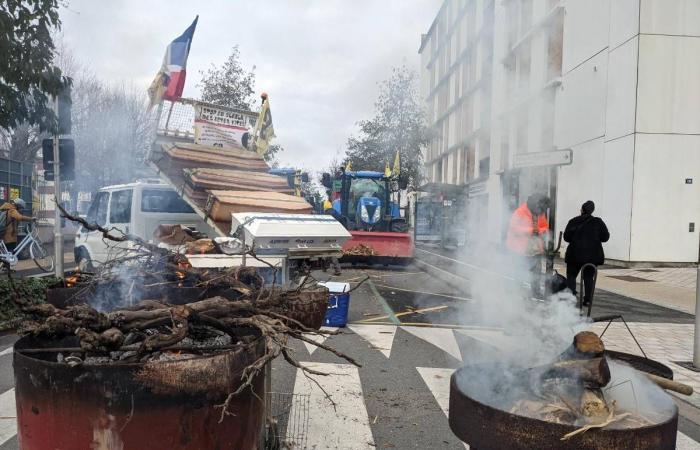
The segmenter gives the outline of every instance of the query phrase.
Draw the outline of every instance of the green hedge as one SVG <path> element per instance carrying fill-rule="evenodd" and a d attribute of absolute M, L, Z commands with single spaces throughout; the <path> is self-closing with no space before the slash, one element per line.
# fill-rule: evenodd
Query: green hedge
<path fill-rule="evenodd" d="M 11 299 L 11 286 L 5 274 L 0 277 L 0 330 L 14 329 L 22 320 L 24 316 Z M 15 277 L 14 282 L 22 298 L 26 299 L 33 303 L 41 303 L 46 301 L 46 291 L 47 287 L 57 283 L 57 279 L 53 277 L 33 277 L 19 279 Z"/>

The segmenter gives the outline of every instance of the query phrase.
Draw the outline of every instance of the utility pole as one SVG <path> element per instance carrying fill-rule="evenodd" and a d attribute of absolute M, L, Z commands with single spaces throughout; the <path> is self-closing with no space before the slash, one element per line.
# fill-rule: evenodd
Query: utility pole
<path fill-rule="evenodd" d="M 63 239 L 61 225 L 61 217 L 58 205 L 61 200 L 60 178 L 59 141 L 59 131 L 57 126 L 56 133 L 53 138 L 53 154 L 54 176 L 54 195 L 56 204 L 55 211 L 54 238 L 54 250 L 55 272 L 55 276 L 60 279 L 64 278 L 63 258 L 64 254 L 63 247 Z M 55 100 L 55 108 L 57 119 L 59 112 L 59 101 L 57 96 Z"/>
<path fill-rule="evenodd" d="M 696 277 L 696 294 L 695 299 L 696 301 L 695 310 L 694 344 L 693 355 L 693 364 L 696 369 L 700 369 L 700 236 L 699 239 L 698 262 Z"/>

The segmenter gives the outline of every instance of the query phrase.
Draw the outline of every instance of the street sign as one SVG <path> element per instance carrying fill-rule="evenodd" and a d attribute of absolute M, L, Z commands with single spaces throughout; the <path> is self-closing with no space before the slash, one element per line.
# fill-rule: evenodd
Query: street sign
<path fill-rule="evenodd" d="M 573 155 L 571 149 L 566 149 L 562 150 L 558 150 L 530 153 L 521 153 L 514 155 L 513 168 L 541 167 L 548 166 L 570 165 L 572 163 Z"/>

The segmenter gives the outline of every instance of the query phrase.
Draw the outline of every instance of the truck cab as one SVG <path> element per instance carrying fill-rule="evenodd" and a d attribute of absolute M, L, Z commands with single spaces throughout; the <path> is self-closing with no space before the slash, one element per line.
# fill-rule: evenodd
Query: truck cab
<path fill-rule="evenodd" d="M 178 224 L 195 229 L 211 236 L 215 235 L 213 231 L 178 194 L 172 187 L 157 180 L 143 180 L 132 183 L 104 187 L 98 190 L 88 210 L 86 220 L 90 223 L 96 223 L 107 229 L 114 230 L 109 233 L 116 237 L 126 234 L 135 235 L 147 241 L 151 240 L 154 231 L 160 224 Z M 112 259 L 125 255 L 134 244 L 127 242 L 122 243 L 104 239 L 99 231 L 89 231 L 81 227 L 76 233 L 74 250 L 75 262 L 81 270 L 90 270 Z"/>

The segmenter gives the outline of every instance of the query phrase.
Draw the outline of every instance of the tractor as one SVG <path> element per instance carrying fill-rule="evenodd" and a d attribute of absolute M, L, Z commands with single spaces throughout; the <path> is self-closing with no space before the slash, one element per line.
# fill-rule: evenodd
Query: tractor
<path fill-rule="evenodd" d="M 340 261 L 353 263 L 357 262 L 406 265 L 411 261 L 413 254 L 413 243 L 406 219 L 401 217 L 398 203 L 391 200 L 392 192 L 399 192 L 399 181 L 388 171 L 383 172 L 367 171 L 354 171 L 341 169 L 334 177 L 327 173 L 323 174 L 322 183 L 328 190 L 332 208 L 324 212 L 334 216 L 351 233 L 352 238 L 343 245 L 344 256 Z"/>

